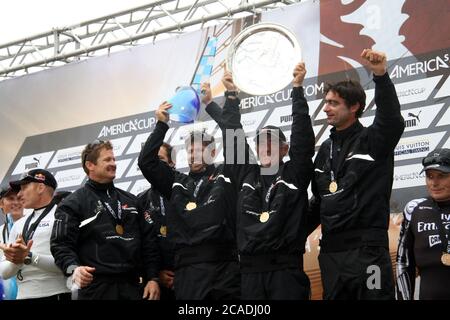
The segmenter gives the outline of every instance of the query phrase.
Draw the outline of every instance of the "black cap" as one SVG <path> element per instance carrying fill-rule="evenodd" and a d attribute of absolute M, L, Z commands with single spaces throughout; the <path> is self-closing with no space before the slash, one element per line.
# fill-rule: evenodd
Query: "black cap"
<path fill-rule="evenodd" d="M 287 142 L 286 136 L 284 134 L 282 130 L 278 127 L 272 125 L 268 125 L 264 127 L 257 131 L 255 138 L 257 144 L 259 141 L 259 137 L 264 134 L 273 136 L 278 139 L 278 140 L 283 142 Z"/>
<path fill-rule="evenodd" d="M 14 190 L 8 185 L 4 186 L 3 185 L 0 189 L 0 199 L 1 199 L 11 193 L 17 193 L 16 190 Z"/>
<path fill-rule="evenodd" d="M 55 178 L 49 171 L 42 169 L 34 169 L 24 173 L 21 177 L 20 180 L 10 182 L 11 189 L 12 188 L 17 190 L 20 189 L 20 185 L 26 184 L 32 182 L 42 183 L 55 189 L 57 188 L 57 183 Z"/>
<path fill-rule="evenodd" d="M 450 149 L 444 148 L 439 148 L 441 149 L 436 149 L 428 154 L 422 161 L 422 163 L 424 167 L 422 171 L 421 172 L 432 169 L 433 170 L 437 170 L 446 173 L 450 173 Z"/>

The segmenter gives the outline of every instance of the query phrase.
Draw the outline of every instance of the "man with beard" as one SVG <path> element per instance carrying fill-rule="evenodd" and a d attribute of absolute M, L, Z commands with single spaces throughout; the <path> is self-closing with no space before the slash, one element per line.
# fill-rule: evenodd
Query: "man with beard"
<path fill-rule="evenodd" d="M 394 162 L 394 149 L 404 131 L 404 120 L 400 112 L 400 105 L 394 86 L 387 71 L 386 54 L 366 48 L 360 55 L 372 72 L 375 85 L 375 103 L 377 107 L 373 123 L 370 127 L 364 127 L 358 119 L 363 113 L 366 103 L 366 95 L 360 83 L 351 79 L 328 85 L 325 90 L 326 97 L 323 111 L 327 114 L 327 123 L 332 126 L 330 137 L 321 146 L 315 159 L 315 169 L 312 187 L 314 198 L 311 202 L 311 214 L 310 219 L 311 231 L 321 222 L 322 237 L 319 259 L 325 299 L 394 299 L 394 289 L 392 267 L 389 252 L 388 232 L 390 208 L 389 202 L 392 186 Z M 379 284 L 370 285 L 374 270 L 378 270 Z"/>

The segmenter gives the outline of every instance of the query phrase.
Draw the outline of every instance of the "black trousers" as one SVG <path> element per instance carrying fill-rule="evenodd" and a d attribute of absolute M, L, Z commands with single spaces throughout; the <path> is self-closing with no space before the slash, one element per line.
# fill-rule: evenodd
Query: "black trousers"
<path fill-rule="evenodd" d="M 93 282 L 86 287 L 72 293 L 72 299 L 75 300 L 142 300 L 143 290 L 137 279 L 123 278 L 112 277 L 108 278 L 107 276 L 98 277 L 94 276 Z"/>
<path fill-rule="evenodd" d="M 323 288 L 323 298 L 327 300 L 390 300 L 395 299 L 393 271 L 389 251 L 386 247 L 372 246 L 364 246 L 359 248 L 344 251 L 320 253 L 319 258 Z"/>
<path fill-rule="evenodd" d="M 165 301 L 175 300 L 175 293 L 173 289 L 168 289 L 170 288 L 164 287 L 161 283 L 160 285 L 160 300 Z"/>
<path fill-rule="evenodd" d="M 181 267 L 175 270 L 174 287 L 176 300 L 234 300 L 240 298 L 240 276 L 238 263 L 234 261 L 223 262 L 197 263 Z"/>
<path fill-rule="evenodd" d="M 309 300 L 310 296 L 310 282 L 308 276 L 303 271 L 298 268 L 285 268 L 287 269 L 264 272 L 242 273 L 241 277 L 242 297 L 243 300 Z"/>
<path fill-rule="evenodd" d="M 71 294 L 69 293 L 60 293 L 62 294 L 58 294 L 46 297 L 36 298 L 32 298 L 26 300 L 33 301 L 67 301 L 71 300 Z"/>

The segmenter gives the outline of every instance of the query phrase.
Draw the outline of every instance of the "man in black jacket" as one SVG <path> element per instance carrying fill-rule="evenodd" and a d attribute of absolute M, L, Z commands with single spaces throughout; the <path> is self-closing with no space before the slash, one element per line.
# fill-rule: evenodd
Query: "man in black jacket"
<path fill-rule="evenodd" d="M 362 126 L 358 119 L 364 111 L 366 97 L 363 89 L 359 83 L 349 80 L 330 85 L 326 90 L 324 111 L 327 115 L 328 124 L 332 126 L 330 138 L 321 145 L 315 160 L 315 173 L 312 188 L 314 196 L 311 202 L 311 231 L 321 222 L 322 230 L 321 250 L 319 258 L 325 299 L 394 299 L 393 276 L 388 244 L 389 202 L 392 186 L 394 161 L 393 151 L 404 130 L 404 121 L 400 112 L 400 105 L 393 84 L 388 76 L 386 58 L 384 53 L 366 49 L 360 54 L 374 74 L 376 113 L 373 124 L 367 128 Z"/>
<path fill-rule="evenodd" d="M 86 146 L 82 153 L 82 165 L 89 178 L 85 185 L 63 200 L 56 212 L 51 244 L 51 250 L 56 263 L 73 282 L 73 288 L 79 288 L 77 299 L 131 299 L 135 300 L 144 298 L 159 299 L 158 271 L 159 267 L 159 253 L 156 243 L 156 236 L 152 223 L 146 220 L 143 213 L 137 211 L 137 198 L 133 195 L 115 187 L 113 181 L 116 174 L 116 164 L 111 143 L 98 140 Z M 141 276 L 145 286 L 143 295 L 139 282 Z"/>
<path fill-rule="evenodd" d="M 172 207 L 168 200 L 160 195 L 160 194 L 155 188 L 150 188 L 138 195 L 138 209 L 143 212 L 146 219 L 150 219 L 154 223 L 157 234 L 157 242 L 160 253 L 160 260 L 161 260 L 159 273 L 160 291 L 160 300 L 174 300 L 175 296 L 173 288 L 174 280 L 174 264 L 175 246 L 170 231 L 168 217 L 171 217 Z M 158 152 L 159 159 L 167 163 L 170 167 L 174 168 L 176 155 L 175 151 L 171 145 L 167 143 L 163 143 Z"/>
<path fill-rule="evenodd" d="M 310 282 L 303 270 L 303 256 L 307 234 L 306 216 L 308 200 L 307 189 L 312 176 L 312 157 L 314 153 L 314 135 L 302 86 L 306 72 L 304 63 L 299 63 L 294 70 L 292 98 L 292 114 L 293 118 L 290 149 L 282 130 L 274 126 L 267 126 L 258 131 L 256 139 L 256 147 L 260 166 L 255 162 L 246 141 L 240 120 L 239 99 L 235 98 L 232 103 L 225 104 L 220 125 L 224 135 L 225 161 L 236 183 L 238 198 L 238 209 L 237 241 L 240 256 L 242 299 L 271 299 L 308 299 L 310 294 Z M 223 81 L 230 97 L 236 90 L 231 73 L 226 73 Z M 283 158 L 289 151 L 290 160 L 283 163 Z M 234 138 L 229 137 L 230 133 L 234 134 Z M 229 144 L 234 141 L 234 146 Z"/>
<path fill-rule="evenodd" d="M 169 223 L 168 230 L 175 245 L 175 270 L 174 287 L 176 299 L 214 299 L 237 299 L 240 295 L 240 282 L 238 260 L 235 239 L 235 195 L 232 182 L 225 172 L 223 164 L 216 167 L 212 164 L 215 154 L 215 143 L 213 137 L 203 131 L 192 131 L 186 140 L 189 168 L 189 174 L 184 174 L 175 170 L 158 158 L 158 152 L 169 127 L 167 123 L 169 119 L 167 110 L 172 106 L 165 101 L 156 111 L 157 123 L 140 154 L 138 164 L 144 176 L 161 195 L 169 200 L 173 210 L 168 218 Z"/>

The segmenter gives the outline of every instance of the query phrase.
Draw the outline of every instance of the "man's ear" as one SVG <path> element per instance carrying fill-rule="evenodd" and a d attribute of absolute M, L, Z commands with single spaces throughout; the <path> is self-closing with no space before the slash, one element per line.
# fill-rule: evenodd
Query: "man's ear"
<path fill-rule="evenodd" d="M 85 162 L 85 165 L 88 170 L 88 171 L 92 171 L 94 169 L 95 165 L 94 163 L 88 160 Z"/>
<path fill-rule="evenodd" d="M 356 118 L 356 114 L 360 108 L 360 104 L 359 102 L 357 103 L 353 104 L 355 105 L 350 106 L 350 109 L 351 113 L 354 113 Z"/>
<path fill-rule="evenodd" d="M 283 143 L 280 147 L 280 162 L 288 153 L 289 149 L 289 145 L 287 143 Z"/>
<path fill-rule="evenodd" d="M 46 185 L 42 183 L 38 183 L 36 184 L 37 186 L 36 191 L 37 189 L 38 194 L 42 194 L 44 193 L 46 189 Z"/>

